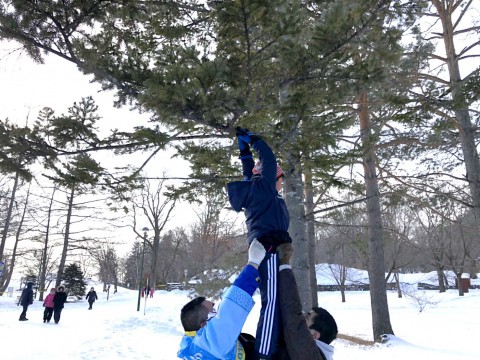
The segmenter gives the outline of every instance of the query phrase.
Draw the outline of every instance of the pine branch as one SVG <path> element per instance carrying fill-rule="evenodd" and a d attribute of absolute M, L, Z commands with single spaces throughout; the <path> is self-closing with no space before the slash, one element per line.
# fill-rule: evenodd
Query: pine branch
<path fill-rule="evenodd" d="M 431 80 L 435 82 L 438 82 L 444 85 L 450 85 L 450 82 L 433 75 L 423 73 L 419 73 L 418 75 L 419 79 L 426 79 Z"/>

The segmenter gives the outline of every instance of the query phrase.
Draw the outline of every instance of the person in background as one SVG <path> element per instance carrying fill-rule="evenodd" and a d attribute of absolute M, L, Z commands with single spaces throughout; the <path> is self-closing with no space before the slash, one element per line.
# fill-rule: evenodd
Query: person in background
<path fill-rule="evenodd" d="M 90 290 L 87 294 L 86 296 L 86 300 L 87 298 L 89 304 L 89 308 L 87 309 L 91 310 L 92 308 L 92 306 L 96 299 L 97 301 L 98 299 L 98 297 L 96 292 L 92 286 Z"/>
<path fill-rule="evenodd" d="M 154 293 L 155 289 L 153 286 L 150 290 L 150 298 L 153 298 Z"/>
<path fill-rule="evenodd" d="M 26 315 L 28 308 L 29 305 L 33 304 L 33 282 L 28 282 L 26 287 L 23 290 L 20 298 L 19 305 L 22 305 L 23 309 L 23 310 L 20 316 L 19 321 L 27 321 Z"/>
<path fill-rule="evenodd" d="M 306 315 L 302 314 L 302 308 L 295 278 L 290 265 L 290 259 L 293 252 L 293 248 L 291 244 L 282 244 L 277 249 L 280 263 L 278 283 L 279 291 L 279 304 L 283 329 L 283 334 L 288 355 L 291 360 L 301 360 L 305 359 L 314 360 L 333 360 L 334 347 L 329 344 L 336 338 L 338 331 L 336 322 L 332 315 L 325 309 L 318 307 L 313 307 Z"/>
<path fill-rule="evenodd" d="M 185 333 L 181 341 L 177 357 L 187 360 L 194 359 L 216 359 L 229 360 L 244 359 L 248 360 L 253 359 L 253 345 L 250 354 L 246 343 L 242 342 L 241 330 L 254 304 L 252 296 L 258 286 L 258 267 L 266 253 L 264 247 L 255 239 L 250 245 L 248 252 L 248 263 L 233 283 L 224 294 L 217 313 L 214 312 L 214 303 L 202 297 L 198 297 L 190 301 L 182 308 L 180 317 Z"/>
<path fill-rule="evenodd" d="M 50 322 L 51 319 L 53 314 L 54 309 L 54 305 L 53 300 L 55 293 L 55 288 L 51 288 L 50 293 L 46 296 L 44 300 L 43 305 L 45 307 L 43 315 L 43 322 Z"/>
<path fill-rule="evenodd" d="M 57 291 L 54 296 L 53 300 L 54 306 L 54 320 L 57 325 L 60 320 L 61 314 L 64 307 L 64 303 L 65 303 L 67 299 L 67 295 L 64 290 L 65 290 L 64 286 L 60 285 L 57 289 Z"/>
<path fill-rule="evenodd" d="M 243 208 L 248 232 L 247 237 L 248 244 L 256 239 L 264 246 L 267 252 L 264 260 L 259 266 L 260 280 L 261 310 L 255 340 L 255 349 L 260 359 L 271 359 L 280 348 L 282 344 L 282 329 L 278 307 L 277 283 L 278 265 L 278 257 L 275 250 L 279 244 L 293 242 L 288 232 L 289 222 L 289 214 L 285 201 L 280 193 L 283 187 L 284 172 L 277 163 L 276 157 L 269 146 L 263 139 L 246 129 L 238 128 L 236 133 L 242 165 L 243 175 L 243 181 L 229 182 L 227 186 L 229 202 L 234 210 L 240 212 Z M 255 164 L 250 146 L 256 151 L 260 160 Z"/>

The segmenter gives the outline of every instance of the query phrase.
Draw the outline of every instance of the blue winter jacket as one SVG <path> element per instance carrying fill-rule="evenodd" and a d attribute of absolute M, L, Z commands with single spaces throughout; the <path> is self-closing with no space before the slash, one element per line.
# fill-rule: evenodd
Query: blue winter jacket
<path fill-rule="evenodd" d="M 177 354 L 178 357 L 185 360 L 198 359 L 207 359 L 238 360 L 245 359 L 245 352 L 238 338 L 248 315 L 253 307 L 254 303 L 252 296 L 258 285 L 257 279 L 258 275 L 258 270 L 251 265 L 247 265 L 236 279 L 234 283 L 226 292 L 223 296 L 219 307 L 216 316 L 209 320 L 206 325 L 197 331 L 187 331 L 181 340 L 180 349 Z"/>
<path fill-rule="evenodd" d="M 253 176 L 253 172 L 254 162 L 250 151 L 244 152 L 241 157 L 244 179 L 243 181 L 238 181 L 227 183 L 227 189 L 230 203 L 234 210 L 238 212 L 244 209 L 248 233 L 247 238 L 249 244 L 256 238 L 260 240 L 261 236 L 274 232 L 287 232 L 289 224 L 289 214 L 284 200 L 276 189 L 277 162 L 274 154 L 269 146 L 264 141 L 260 139 L 253 144 L 253 148 L 258 154 L 262 167 L 262 171 L 260 175 Z"/>

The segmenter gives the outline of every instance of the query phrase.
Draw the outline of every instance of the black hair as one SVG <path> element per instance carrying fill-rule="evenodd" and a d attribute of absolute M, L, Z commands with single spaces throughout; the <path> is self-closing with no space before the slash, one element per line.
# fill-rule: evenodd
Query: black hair
<path fill-rule="evenodd" d="M 200 329 L 202 324 L 208 317 L 208 309 L 201 304 L 206 300 L 205 297 L 198 297 L 185 304 L 181 310 L 181 320 L 183 327 L 185 331 L 195 331 Z"/>
<path fill-rule="evenodd" d="M 338 333 L 338 330 L 336 322 L 332 315 L 326 310 L 320 307 L 313 307 L 312 309 L 316 315 L 313 319 L 312 325 L 309 327 L 319 332 L 320 336 L 319 340 L 329 345 L 336 337 Z"/>

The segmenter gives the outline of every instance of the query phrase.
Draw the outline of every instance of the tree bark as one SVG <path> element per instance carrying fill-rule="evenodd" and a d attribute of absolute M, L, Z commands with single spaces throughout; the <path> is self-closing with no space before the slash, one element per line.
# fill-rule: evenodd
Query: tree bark
<path fill-rule="evenodd" d="M 47 213 L 47 222 L 45 232 L 45 237 L 44 246 L 42 251 L 41 268 L 39 283 L 40 284 L 39 301 L 43 301 L 43 297 L 45 290 L 46 273 L 47 265 L 47 255 L 48 251 L 50 227 L 52 211 L 54 196 L 56 191 L 56 187 L 54 187 L 51 198 L 49 206 Z"/>
<path fill-rule="evenodd" d="M 367 202 L 366 200 L 369 235 L 369 276 L 371 300 L 372 319 L 374 340 L 380 343 L 382 334 L 394 334 L 390 320 L 388 304 L 386 293 L 385 275 L 384 242 L 383 229 L 380 204 L 380 197 L 377 177 L 371 126 L 368 105 L 367 92 L 361 92 L 357 99 L 362 144 L 364 149 L 363 162 Z"/>
<path fill-rule="evenodd" d="M 342 265 L 340 265 L 340 288 L 342 304 L 346 302 L 345 286 L 346 282 L 347 270 L 346 266 Z M 343 252 L 343 245 L 342 247 L 342 254 Z"/>
<path fill-rule="evenodd" d="M 4 257 L 4 251 L 9 228 L 10 224 L 13 208 L 15 201 L 16 192 L 18 187 L 19 177 L 19 172 L 17 171 L 15 175 L 14 182 L 14 184 L 12 188 L 12 192 L 6 216 L 2 233 L 2 236 L 0 244 L 0 261 L 3 261 Z M 2 281 L 2 285 L 4 285 L 4 281 Z"/>
<path fill-rule="evenodd" d="M 398 298 L 403 298 L 402 291 L 400 283 L 400 275 L 398 269 L 396 269 L 394 274 L 397 290 L 397 291 Z"/>
<path fill-rule="evenodd" d="M 67 216 L 65 228 L 64 239 L 63 250 L 62 248 L 61 258 L 57 275 L 55 287 L 60 286 L 63 276 L 64 268 L 65 268 L 66 258 L 68 250 L 69 238 L 70 231 L 71 219 L 73 208 L 73 201 L 75 193 L 75 189 L 72 184 L 71 188 L 68 205 Z"/>
<path fill-rule="evenodd" d="M 464 292 L 463 285 L 461 279 L 462 281 L 462 273 L 460 272 L 461 273 L 456 273 L 456 279 L 457 285 L 459 296 L 464 296 Z"/>
<path fill-rule="evenodd" d="M 300 153 L 291 151 L 286 155 L 287 159 L 287 175 L 285 179 L 285 199 L 289 210 L 290 220 L 289 233 L 293 240 L 293 245 L 295 250 L 292 257 L 292 268 L 294 271 L 302 304 L 303 311 L 309 311 L 312 306 L 312 300 L 309 263 L 309 245 L 306 230 L 304 196 L 304 189 L 300 164 Z"/>
<path fill-rule="evenodd" d="M 446 292 L 446 287 L 444 279 L 444 274 L 442 269 L 441 268 L 437 268 L 437 274 L 439 286 L 439 292 L 442 293 Z"/>
<path fill-rule="evenodd" d="M 307 158 L 304 164 L 305 188 L 305 201 L 307 229 L 308 247 L 311 292 L 312 296 L 312 307 L 317 307 L 318 305 L 317 278 L 316 280 L 316 249 L 315 234 L 314 213 L 313 215 L 314 205 L 313 183 L 310 163 Z"/>

